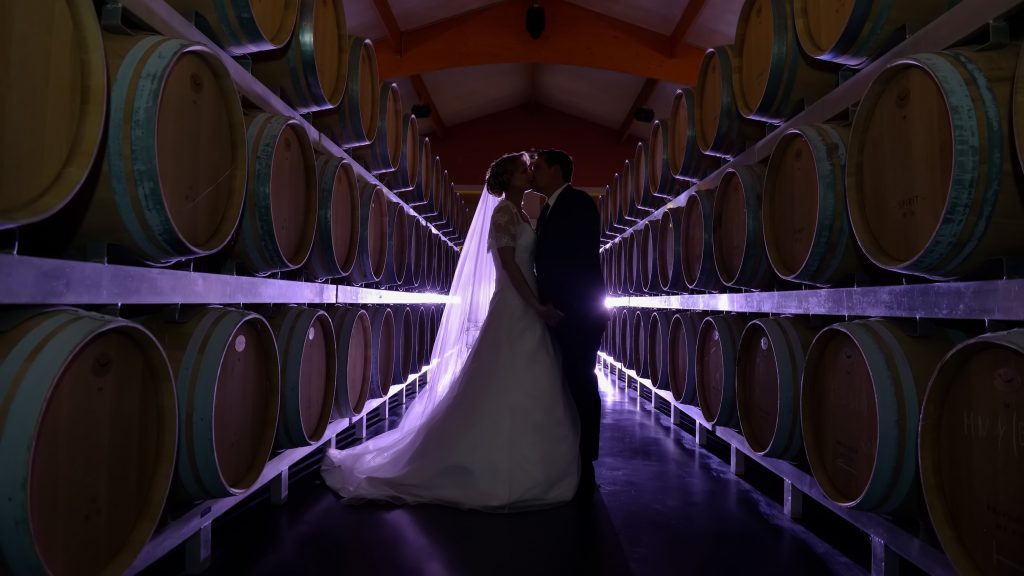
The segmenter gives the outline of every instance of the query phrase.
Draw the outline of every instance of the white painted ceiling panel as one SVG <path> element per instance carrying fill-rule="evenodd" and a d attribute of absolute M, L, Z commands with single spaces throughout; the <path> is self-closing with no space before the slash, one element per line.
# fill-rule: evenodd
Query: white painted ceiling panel
<path fill-rule="evenodd" d="M 573 115 L 610 128 L 618 128 L 643 85 L 644 79 L 635 76 L 603 70 L 579 67 L 558 65 L 545 65 L 538 68 L 537 77 L 538 102 L 567 114 Z"/>
<path fill-rule="evenodd" d="M 391 7 L 399 26 L 403 31 L 407 31 L 419 28 L 469 12 L 481 9 L 494 4 L 499 3 L 503 0 L 450 0 L 436 1 L 414 0 L 390 0 Z"/>
<path fill-rule="evenodd" d="M 684 38 L 688 42 L 695 46 L 706 48 L 732 44 L 739 15 L 744 0 L 708 0 Z"/>
<path fill-rule="evenodd" d="M 665 36 L 671 35 L 689 0 L 675 1 L 653 0 L 633 0 L 626 2 L 619 0 L 568 0 L 574 4 L 650 30 Z"/>
<path fill-rule="evenodd" d="M 423 74 L 424 80 L 441 117 L 447 127 L 517 106 L 526 102 L 530 93 L 528 64 L 499 64 L 459 68 Z"/>
<path fill-rule="evenodd" d="M 372 0 L 343 0 L 348 34 L 373 39 L 387 37 L 387 31 Z"/>

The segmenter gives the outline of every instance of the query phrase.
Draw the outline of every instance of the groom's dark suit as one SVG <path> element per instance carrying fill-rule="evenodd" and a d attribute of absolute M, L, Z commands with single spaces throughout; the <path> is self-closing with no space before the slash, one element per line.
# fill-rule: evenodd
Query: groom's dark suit
<path fill-rule="evenodd" d="M 600 341 L 606 327 L 607 314 L 604 307 L 605 290 L 599 257 L 600 235 L 600 219 L 596 203 L 583 191 L 567 185 L 557 196 L 553 205 L 545 204 L 539 219 L 535 255 L 535 263 L 540 302 L 554 306 L 565 316 L 552 332 L 562 352 L 564 378 L 578 410 L 581 427 L 580 455 L 583 462 L 595 461 L 598 455 L 601 409 L 596 376 L 594 372 Z"/>

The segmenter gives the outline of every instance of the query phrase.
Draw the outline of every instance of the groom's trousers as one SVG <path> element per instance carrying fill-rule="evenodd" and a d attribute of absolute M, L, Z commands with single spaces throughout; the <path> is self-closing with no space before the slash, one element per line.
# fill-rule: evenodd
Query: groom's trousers
<path fill-rule="evenodd" d="M 605 328 L 604 324 L 596 325 L 592 322 L 580 322 L 566 318 L 552 331 L 561 351 L 563 374 L 569 392 L 579 413 L 580 429 L 580 454 L 582 463 L 592 462 L 598 459 L 601 416 L 601 404 L 595 370 L 600 342 Z"/>

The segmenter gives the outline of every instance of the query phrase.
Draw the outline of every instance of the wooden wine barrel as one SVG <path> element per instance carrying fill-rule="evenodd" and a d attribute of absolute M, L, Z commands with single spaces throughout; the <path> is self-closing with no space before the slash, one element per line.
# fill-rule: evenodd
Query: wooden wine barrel
<path fill-rule="evenodd" d="M 159 316 L 145 318 L 143 322 L 164 348 L 175 375 L 178 402 L 179 434 L 176 471 L 176 483 L 179 491 L 193 499 L 206 499 L 230 496 L 243 492 L 252 486 L 260 476 L 272 450 L 277 424 L 281 392 L 280 367 L 274 334 L 265 319 L 250 312 L 220 307 L 204 307 L 187 313 L 180 319 L 169 319 Z"/>
<path fill-rule="evenodd" d="M 629 365 L 632 345 L 632 311 L 628 309 L 623 309 L 617 312 L 619 317 L 618 330 L 616 337 L 618 351 L 616 357 L 619 362 L 624 365 Z"/>
<path fill-rule="evenodd" d="M 836 86 L 836 66 L 811 58 L 802 52 L 797 37 L 792 0 L 746 0 L 741 10 L 734 39 L 735 57 L 733 71 L 733 85 L 738 109 L 743 116 L 766 121 L 782 121 L 800 111 L 804 104 L 815 102 Z"/>
<path fill-rule="evenodd" d="M 0 8 L 0 37 L 5 38 L 4 63 L 0 68 L 0 85 L 4 86 L 4 100 L 0 120 L 6 134 L 0 143 L 0 229 L 30 223 L 46 218 L 65 205 L 83 183 L 99 150 L 107 106 L 107 68 L 101 31 L 92 2 L 84 0 L 39 0 L 32 2 L 5 2 Z"/>
<path fill-rule="evenodd" d="M 424 271 L 423 269 L 424 286 L 427 291 L 435 292 L 437 287 L 436 278 L 437 251 L 436 240 L 436 236 L 430 229 L 425 227 L 424 232 L 424 241 L 423 245 L 425 258 L 423 260 Z"/>
<path fill-rule="evenodd" d="M 395 356 L 392 385 L 404 384 L 413 372 L 413 354 L 415 346 L 415 329 L 414 318 L 409 306 L 393 306 L 392 311 L 394 319 L 395 333 Z"/>
<path fill-rule="evenodd" d="M 697 120 L 696 96 L 693 88 L 685 87 L 675 92 L 667 128 L 669 172 L 677 178 L 690 181 L 699 181 L 711 171 L 713 161 L 702 152 L 697 142 Z"/>
<path fill-rule="evenodd" d="M 897 510 L 917 484 L 916 457 L 920 403 L 929 379 L 942 357 L 957 343 L 958 335 L 941 330 L 929 337 L 911 338 L 894 321 L 873 319 L 836 324 L 820 332 L 807 352 L 801 389 L 801 425 L 807 457 L 814 477 L 825 495 L 840 506 L 881 513 Z"/>
<path fill-rule="evenodd" d="M 409 232 L 407 226 L 408 222 L 404 206 L 400 203 L 388 200 L 387 205 L 388 216 L 386 247 L 385 252 L 386 262 L 378 284 L 382 287 L 396 287 L 403 284 L 408 266 L 408 260 Z"/>
<path fill-rule="evenodd" d="M 713 425 L 734 428 L 738 426 L 735 390 L 736 382 L 737 359 L 740 337 L 746 324 L 745 317 L 730 314 L 709 316 L 702 321 L 697 337 L 695 374 L 698 403 L 705 420 Z"/>
<path fill-rule="evenodd" d="M 106 147 L 97 187 L 90 201 L 74 241 L 80 245 L 92 242 L 120 244 L 148 262 L 165 263 L 218 251 L 229 241 L 239 221 L 245 196 L 246 176 L 245 130 L 240 103 L 231 78 L 220 60 L 207 47 L 161 36 L 123 36 L 104 33 L 104 42 L 110 75 L 111 115 L 107 128 Z"/>
<path fill-rule="evenodd" d="M 600 349 L 600 351 L 609 356 L 614 356 L 614 342 L 617 331 L 618 316 L 609 312 L 608 324 L 607 322 L 604 333 L 602 336 L 602 343 Z"/>
<path fill-rule="evenodd" d="M 810 57 L 856 67 L 867 64 L 870 59 L 881 54 L 890 43 L 894 33 L 899 32 L 906 25 L 913 29 L 922 27 L 939 16 L 957 1 L 946 0 L 854 0 L 836 5 L 833 0 L 794 0 L 793 7 L 796 30 L 802 48 Z"/>
<path fill-rule="evenodd" d="M 637 258 L 640 291 L 649 294 L 658 294 L 660 286 L 657 276 L 657 268 L 660 222 L 652 221 L 642 225 L 640 231 L 640 239 L 637 247 L 638 251 Z"/>
<path fill-rule="evenodd" d="M 612 202 L 610 208 L 613 214 L 613 225 L 617 227 L 620 234 L 626 231 L 632 225 L 632 221 L 627 220 L 625 212 L 622 206 L 622 196 L 624 192 L 621 181 L 621 174 L 614 174 L 611 186 L 612 198 Z"/>
<path fill-rule="evenodd" d="M 713 235 L 714 261 L 719 278 L 723 284 L 737 288 L 764 289 L 771 286 L 773 278 L 772 269 L 765 248 L 761 214 L 762 192 L 765 170 L 763 165 L 729 168 L 720 182 L 714 197 Z"/>
<path fill-rule="evenodd" d="M 617 237 L 610 242 L 605 250 L 607 254 L 606 284 L 610 295 L 619 295 L 617 283 L 618 249 L 619 243 Z"/>
<path fill-rule="evenodd" d="M 436 360 L 438 351 L 434 351 L 434 346 L 438 333 L 442 308 L 436 305 L 429 306 L 428 323 L 428 345 L 429 343 L 428 357 L 430 357 L 431 361 Z"/>
<path fill-rule="evenodd" d="M 606 283 L 610 295 L 616 295 L 620 294 L 619 287 L 617 282 L 619 258 L 619 241 L 617 236 L 608 246 L 606 250 L 608 254 L 607 264 L 608 268 L 606 271 L 607 278 Z"/>
<path fill-rule="evenodd" d="M 791 129 L 780 138 L 771 156 L 765 178 L 762 199 L 762 220 L 765 245 L 772 267 L 778 275 L 786 279 L 821 286 L 830 286 L 848 279 L 856 272 L 858 266 L 855 242 L 851 236 L 849 219 L 844 202 L 844 175 L 849 131 L 843 127 L 822 124 Z"/>
<path fill-rule="evenodd" d="M 665 119 L 653 121 L 648 143 L 647 156 L 647 171 L 648 184 L 651 195 L 655 198 L 664 201 L 675 197 L 678 188 L 675 182 L 674 175 L 670 168 L 670 141 L 672 137 L 669 121 Z"/>
<path fill-rule="evenodd" d="M 1024 171 L 1024 54 L 1018 56 L 1017 65 L 1017 70 L 1014 81 L 1013 88 L 1011 110 L 1011 117 L 1013 136 L 1017 161 L 1019 168 Z"/>
<path fill-rule="evenodd" d="M 336 339 L 330 318 L 324 311 L 298 306 L 289 306 L 277 312 L 269 320 L 278 344 L 281 380 L 280 412 L 278 416 L 275 448 L 282 449 L 302 447 L 319 442 L 323 438 L 330 420 L 337 386 L 337 352 Z"/>
<path fill-rule="evenodd" d="M 454 193 L 452 188 L 451 175 L 446 168 L 442 173 L 442 185 L 437 200 L 437 208 L 438 212 L 432 219 L 435 229 L 440 233 L 443 238 L 448 238 L 452 229 L 449 220 Z"/>
<path fill-rule="evenodd" d="M 676 401 L 688 404 L 694 404 L 697 400 L 697 384 L 696 373 L 697 353 L 696 349 L 701 322 L 709 315 L 704 312 L 685 312 L 676 314 L 671 321 L 669 329 L 669 341 L 668 346 L 670 351 L 668 373 L 670 388 Z"/>
<path fill-rule="evenodd" d="M 431 337 L 429 333 L 430 329 L 430 310 L 429 306 L 421 306 L 417 308 L 418 312 L 416 316 L 416 339 L 419 347 L 418 352 L 418 368 L 421 369 L 426 366 L 431 362 L 430 358 L 432 350 Z"/>
<path fill-rule="evenodd" d="M 420 225 L 418 235 L 418 241 L 420 250 L 419 267 L 418 275 L 420 280 L 419 286 L 424 290 L 429 290 L 429 273 L 433 260 L 433 255 L 431 249 L 430 238 L 432 235 L 427 226 L 420 220 Z"/>
<path fill-rule="evenodd" d="M 752 320 L 745 328 L 739 342 L 736 373 L 736 402 L 741 430 L 752 450 L 763 456 L 792 460 L 798 459 L 803 450 L 803 440 L 800 427 L 800 386 L 806 352 L 816 334 L 806 321 L 796 317 L 782 316 Z"/>
<path fill-rule="evenodd" d="M 298 18 L 299 0 L 282 0 L 274 2 L 255 0 L 168 0 L 169 4 L 187 18 L 194 16 L 195 26 L 229 54 L 236 56 L 280 48 L 290 40 Z"/>
<path fill-rule="evenodd" d="M 305 263 L 312 249 L 318 215 L 318 182 L 315 156 L 308 135 L 298 122 L 287 117 L 261 113 L 246 117 L 247 135 L 249 146 L 249 173 L 246 198 L 238 238 L 232 255 L 255 272 L 264 273 L 297 268 Z"/>
<path fill-rule="evenodd" d="M 671 349 L 669 345 L 670 328 L 674 313 L 666 311 L 655 311 L 650 314 L 647 329 L 647 341 L 646 345 L 648 373 L 652 383 L 658 389 L 670 389 L 669 367 L 671 360 Z"/>
<path fill-rule="evenodd" d="M 438 259 L 437 270 L 437 289 L 439 293 L 447 293 L 450 269 L 451 265 L 451 254 L 449 245 L 444 240 L 443 236 L 439 236 L 437 246 L 437 255 Z"/>
<path fill-rule="evenodd" d="M 438 232 L 442 232 L 444 218 L 450 185 L 450 176 L 448 170 L 444 168 L 439 157 L 435 157 L 435 182 L 432 200 L 428 205 L 429 209 L 423 209 L 421 213 L 427 221 L 431 223 Z"/>
<path fill-rule="evenodd" d="M 450 245 L 446 243 L 440 243 L 441 246 L 444 253 L 444 270 L 443 279 L 441 287 L 441 292 L 446 293 L 450 292 L 454 271 L 457 260 L 457 255 Z"/>
<path fill-rule="evenodd" d="M 649 311 L 641 309 L 632 312 L 632 322 L 630 330 L 630 350 L 628 368 L 634 371 L 640 378 L 647 378 L 649 374 L 647 363 L 647 326 L 649 322 Z"/>
<path fill-rule="evenodd" d="M 614 294 L 612 259 L 613 255 L 612 248 L 610 247 L 601 252 L 601 258 L 602 276 L 606 286 L 608 287 L 609 294 Z"/>
<path fill-rule="evenodd" d="M 427 164 L 421 164 L 420 185 L 416 193 L 418 200 L 409 203 L 426 222 L 431 222 L 431 218 L 436 212 L 436 197 L 439 192 L 442 182 L 443 171 L 439 157 L 435 156 L 428 160 L 424 155 L 423 161 Z M 428 148 L 425 152 L 429 152 Z"/>
<path fill-rule="evenodd" d="M 623 260 L 623 278 L 624 282 L 623 287 L 627 294 L 636 294 L 640 292 L 640 283 L 638 280 L 639 275 L 640 263 L 637 259 L 637 255 L 640 251 L 636 244 L 640 244 L 641 231 L 636 230 L 622 239 L 626 241 L 626 254 Z"/>
<path fill-rule="evenodd" d="M 376 398 L 386 397 L 391 388 L 395 362 L 395 349 L 396 337 L 394 317 L 390 307 L 370 307 L 366 309 L 370 323 L 371 346 L 372 356 L 370 375 L 370 398 Z"/>
<path fill-rule="evenodd" d="M 683 212 L 681 208 L 669 208 L 662 215 L 657 224 L 659 228 L 656 247 L 657 257 L 657 273 L 661 290 L 668 293 L 678 293 L 685 292 L 687 287 L 682 268 L 682 238 L 681 229 Z"/>
<path fill-rule="evenodd" d="M 610 197 L 610 186 L 605 186 L 605 192 L 599 200 L 600 231 L 601 231 L 601 240 L 611 240 L 614 236 L 610 231 L 610 210 L 609 206 L 611 198 Z"/>
<path fill-rule="evenodd" d="M 634 261 L 634 233 L 630 233 L 620 237 L 620 258 L 617 272 L 619 276 L 619 281 L 621 288 L 620 293 L 623 295 L 631 295 L 631 282 L 635 276 Z"/>
<path fill-rule="evenodd" d="M 632 160 L 625 160 L 620 178 L 620 191 L 621 195 L 620 204 L 620 208 L 625 218 L 628 225 L 631 226 L 645 218 L 651 212 L 648 210 L 640 209 L 635 203 L 636 187 L 637 185 L 634 173 L 635 168 L 632 164 Z"/>
<path fill-rule="evenodd" d="M 624 222 L 620 209 L 620 194 L 617 173 L 613 178 L 612 184 L 608 186 L 609 193 L 608 206 L 608 214 L 609 231 L 615 236 L 621 235 L 628 229 Z"/>
<path fill-rule="evenodd" d="M 442 292 L 444 260 L 444 240 L 439 234 L 432 234 L 431 239 L 433 258 L 430 274 L 433 279 L 432 285 L 435 292 L 439 293 Z"/>
<path fill-rule="evenodd" d="M 365 311 L 355 307 L 343 306 L 333 306 L 328 309 L 336 338 L 337 377 L 336 392 L 334 399 L 334 410 L 339 417 L 353 417 L 362 413 L 370 391 L 370 379 L 372 359 L 371 328 L 369 317 Z"/>
<path fill-rule="evenodd" d="M 430 189 L 431 195 L 425 197 L 426 203 L 420 207 L 419 212 L 428 222 L 433 223 L 437 222 L 443 195 L 448 183 L 448 174 L 442 163 L 440 156 L 435 156 L 433 160 L 434 165 L 433 172 L 434 183 Z"/>
<path fill-rule="evenodd" d="M 739 113 L 734 93 L 734 76 L 733 68 L 736 58 L 733 46 L 724 46 L 707 50 L 701 62 L 698 75 L 698 84 L 694 99 L 696 139 L 701 152 L 717 156 L 731 158 L 742 152 L 749 142 L 758 141 L 764 132 L 763 126 L 757 122 L 743 118 Z"/>
<path fill-rule="evenodd" d="M 397 84 L 384 81 L 379 88 L 379 95 L 377 129 L 374 139 L 368 144 L 351 149 L 350 154 L 362 164 L 369 171 L 377 175 L 394 171 L 398 165 L 403 148 L 402 103 Z"/>
<path fill-rule="evenodd" d="M 1024 425 L 1018 415 L 1022 413 L 1021 375 L 1024 364 L 1024 331 L 1018 329 L 1007 332 L 987 334 L 960 344 L 945 357 L 932 377 L 922 407 L 919 442 L 920 472 L 925 502 L 935 531 L 947 556 L 959 574 L 1011 574 L 1024 560 L 1021 534 L 1016 528 L 1023 512 L 1019 487 L 1024 476 L 1020 455 L 1024 450 Z"/>
<path fill-rule="evenodd" d="M 351 149 L 371 144 L 375 140 L 380 124 L 382 87 L 379 80 L 376 55 L 371 40 L 351 35 L 347 40 L 347 83 L 344 86 L 344 97 L 336 107 L 314 113 L 312 124 L 332 141 L 343 148 Z M 384 92 L 386 100 L 388 92 Z M 343 36 L 342 43 L 346 43 Z"/>
<path fill-rule="evenodd" d="M 632 196 L 630 203 L 631 210 L 637 217 L 645 218 L 660 206 L 652 191 L 648 174 L 648 162 L 647 151 L 642 141 L 637 143 L 631 166 L 632 183 L 630 185 Z"/>
<path fill-rule="evenodd" d="M 173 475 L 177 419 L 174 380 L 166 357 L 150 333 L 128 321 L 70 309 L 19 309 L 0 314 L 0 429 L 3 433 L 0 455 L 0 553 L 11 574 L 117 574 L 125 572 L 149 539 L 160 518 Z"/>
<path fill-rule="evenodd" d="M 318 189 L 317 214 L 313 246 L 305 269 L 314 279 L 321 280 L 349 275 L 355 263 L 359 234 L 359 206 L 358 185 L 355 172 L 351 164 L 347 161 L 329 156 L 319 156 L 316 162 Z"/>
<path fill-rule="evenodd" d="M 360 180 L 359 185 L 360 204 L 359 219 L 359 239 L 357 251 L 356 263 L 348 277 L 351 282 L 359 285 L 377 282 L 382 276 L 387 263 L 388 229 L 388 200 L 385 190 L 377 184 Z"/>
<path fill-rule="evenodd" d="M 283 100 L 296 110 L 303 113 L 332 108 L 338 105 L 344 95 L 349 72 L 349 47 L 346 33 L 348 29 L 342 0 L 300 0 L 298 18 L 291 40 L 284 49 L 253 55 L 252 74 L 269 88 L 280 94 Z"/>
<path fill-rule="evenodd" d="M 405 275 L 405 286 L 409 288 L 415 288 L 420 286 L 422 282 L 422 269 L 421 259 L 423 256 L 423 249 L 421 239 L 423 226 L 415 214 L 410 213 L 406 213 L 407 227 L 408 236 L 407 241 L 407 269 Z"/>
<path fill-rule="evenodd" d="M 418 214 L 422 205 L 432 199 L 434 180 L 434 157 L 432 153 L 432 146 L 429 137 L 423 137 L 418 144 L 417 156 L 418 160 L 418 170 L 415 185 L 410 189 L 405 191 L 401 197 L 409 206 L 415 208 Z"/>
<path fill-rule="evenodd" d="M 401 122 L 402 131 L 399 140 L 401 144 L 399 160 L 395 170 L 385 175 L 385 182 L 389 189 L 404 198 L 406 193 L 414 189 L 418 185 L 420 170 L 420 139 L 418 121 L 413 114 L 403 114 Z"/>
<path fill-rule="evenodd" d="M 603 215 L 602 224 L 602 228 L 606 233 L 605 239 L 611 241 L 626 229 L 618 223 L 618 193 L 617 186 L 613 179 L 613 183 L 606 185 L 604 199 L 604 209 L 607 213 Z"/>
<path fill-rule="evenodd" d="M 1016 180 L 1009 119 L 1019 46 L 988 51 L 956 50 L 901 59 L 885 69 L 872 83 L 860 105 L 851 134 L 847 172 L 847 200 L 854 232 L 867 257 L 886 269 L 938 279 L 954 278 L 977 268 L 983 261 L 998 257 L 1018 258 L 1024 250 L 1024 237 L 1018 232 L 1024 224 L 1024 206 Z"/>
<path fill-rule="evenodd" d="M 687 286 L 708 291 L 716 291 L 723 288 L 714 264 L 713 220 L 714 190 L 698 190 L 687 198 L 683 207 L 681 232 L 682 270 Z"/>

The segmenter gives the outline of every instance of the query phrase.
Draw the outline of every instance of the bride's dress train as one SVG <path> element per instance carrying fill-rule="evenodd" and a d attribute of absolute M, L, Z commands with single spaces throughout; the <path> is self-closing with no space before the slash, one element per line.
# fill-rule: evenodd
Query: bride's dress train
<path fill-rule="evenodd" d="M 460 369 L 450 370 L 452 362 L 438 361 L 441 372 L 430 372 L 430 386 L 411 404 L 399 427 L 345 451 L 329 450 L 321 468 L 325 483 L 344 497 L 408 503 L 437 503 L 466 508 L 494 510 L 543 507 L 571 500 L 579 477 L 578 426 L 576 411 L 562 381 L 561 370 L 546 326 L 515 290 L 498 262 L 497 250 L 489 250 L 496 271 L 494 291 L 476 341 Z M 533 267 L 534 230 L 518 217 L 518 208 L 502 199 L 493 210 L 488 241 L 491 246 L 516 246 L 516 262 L 535 290 Z"/>

